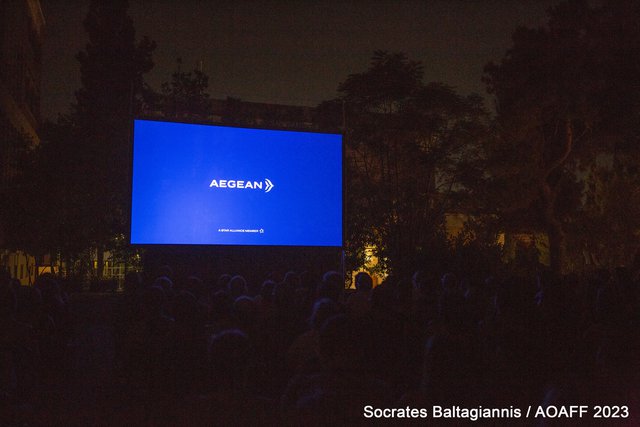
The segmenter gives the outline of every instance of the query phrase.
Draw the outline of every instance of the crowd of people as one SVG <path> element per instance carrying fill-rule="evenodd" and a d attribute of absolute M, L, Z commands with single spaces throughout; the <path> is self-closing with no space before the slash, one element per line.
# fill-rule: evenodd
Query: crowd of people
<path fill-rule="evenodd" d="M 389 277 L 376 287 L 367 272 L 355 275 L 355 289 L 344 289 L 344 276 L 332 270 L 319 279 L 293 272 L 258 283 L 248 283 L 243 276 L 223 274 L 211 281 L 196 276 L 176 277 L 167 265 L 146 280 L 138 272 L 127 273 L 123 291 L 99 303 L 69 296 L 54 276 L 39 277 L 34 286 L 24 287 L 5 274 L 0 281 L 0 424 L 35 425 L 68 424 L 91 425 L 367 425 L 373 421 L 364 416 L 363 408 L 429 408 L 433 406 L 476 408 L 521 408 L 530 405 L 615 405 L 628 407 L 629 416 L 615 420 L 626 426 L 640 422 L 640 283 L 638 274 L 625 268 L 560 278 L 543 272 L 526 277 L 502 276 L 479 278 L 417 270 L 412 277 Z M 106 313 L 100 330 L 102 350 L 113 357 L 101 357 L 99 364 L 109 364 L 92 407 L 78 408 L 76 384 L 64 378 L 80 375 L 78 358 L 98 357 L 79 348 L 76 310 L 81 305 L 101 304 Z M 85 369 L 96 369 L 96 363 L 84 363 Z"/>

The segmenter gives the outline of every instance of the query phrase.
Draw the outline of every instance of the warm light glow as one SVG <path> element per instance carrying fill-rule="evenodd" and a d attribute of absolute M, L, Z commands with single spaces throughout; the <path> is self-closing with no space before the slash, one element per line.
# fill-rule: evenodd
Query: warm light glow
<path fill-rule="evenodd" d="M 376 246 L 372 245 L 364 248 L 364 256 L 365 260 L 364 265 L 358 267 L 356 270 L 352 271 L 352 279 L 350 288 L 355 288 L 355 276 L 361 272 L 365 272 L 369 274 L 372 278 L 374 287 L 377 286 L 388 277 L 388 273 L 384 270 L 380 272 L 376 268 L 379 262 L 378 258 L 375 254 Z M 375 268 L 377 272 L 373 272 Z"/>

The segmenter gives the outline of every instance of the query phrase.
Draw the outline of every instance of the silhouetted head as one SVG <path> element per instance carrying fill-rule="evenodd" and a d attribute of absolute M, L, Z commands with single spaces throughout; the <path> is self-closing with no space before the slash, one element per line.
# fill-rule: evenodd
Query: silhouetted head
<path fill-rule="evenodd" d="M 170 292 L 173 290 L 173 283 L 171 279 L 169 277 L 165 276 L 160 276 L 154 280 L 153 286 L 159 287 L 163 289 L 165 293 Z"/>
<path fill-rule="evenodd" d="M 316 301 L 313 306 L 311 315 L 309 321 L 310 327 L 313 329 L 319 330 L 327 319 L 337 314 L 338 314 L 338 307 L 335 302 L 328 298 L 323 298 Z"/>
<path fill-rule="evenodd" d="M 295 287 L 299 286 L 300 282 L 300 279 L 298 275 L 293 271 L 288 271 L 285 275 L 283 281 L 283 282 Z"/>
<path fill-rule="evenodd" d="M 193 275 L 188 277 L 186 286 L 187 290 L 193 294 L 196 298 L 200 300 L 206 298 L 207 292 L 207 288 L 203 281 L 200 277 Z"/>
<path fill-rule="evenodd" d="M 323 275 L 323 279 L 321 283 L 317 286 L 317 298 L 329 298 L 335 302 L 339 302 L 344 288 L 344 282 L 341 275 L 334 271 L 329 271 Z"/>
<path fill-rule="evenodd" d="M 124 289 L 125 293 L 132 294 L 139 292 L 141 290 L 143 282 L 142 277 L 140 273 L 135 271 L 130 271 L 126 273 L 124 280 Z"/>
<path fill-rule="evenodd" d="M 256 302 L 251 298 L 247 296 L 240 296 L 234 301 L 233 308 L 233 312 L 234 316 L 239 323 L 244 327 L 250 327 L 254 326 L 257 320 L 257 315 L 258 315 Z"/>
<path fill-rule="evenodd" d="M 33 287 L 21 287 L 20 297 L 18 299 L 18 317 L 28 318 L 39 315 L 42 312 L 43 304 L 41 293 L 39 289 L 32 286 Z"/>
<path fill-rule="evenodd" d="M 438 307 L 440 320 L 451 330 L 455 330 L 459 331 L 463 329 L 467 326 L 468 317 L 465 308 L 465 300 L 463 296 L 456 292 L 450 293 L 445 292 L 440 297 Z"/>
<path fill-rule="evenodd" d="M 213 336 L 210 341 L 208 351 L 213 383 L 218 386 L 225 389 L 238 389 L 243 387 L 245 382 L 246 372 L 250 362 L 252 353 L 252 347 L 249 339 L 247 335 L 241 331 L 236 329 L 232 329 L 223 331 Z"/>
<path fill-rule="evenodd" d="M 619 320 L 621 312 L 619 302 L 614 291 L 611 286 L 608 284 L 600 286 L 597 292 L 595 312 L 597 321 L 604 324 L 614 324 Z"/>
<path fill-rule="evenodd" d="M 231 279 L 231 275 L 224 273 L 226 274 L 221 274 L 218 278 L 215 287 L 215 292 L 222 290 L 227 290 L 227 286 L 229 282 Z"/>
<path fill-rule="evenodd" d="M 355 277 L 355 286 L 358 291 L 362 291 L 366 292 L 372 290 L 373 286 L 373 281 L 371 277 L 368 273 L 364 272 L 358 272 Z"/>
<path fill-rule="evenodd" d="M 239 275 L 234 275 L 230 280 L 227 286 L 229 295 L 234 300 L 240 296 L 246 295 L 248 291 L 246 281 L 243 276 Z"/>
<path fill-rule="evenodd" d="M 528 313 L 529 309 L 533 307 L 535 301 L 533 284 L 529 281 L 520 277 L 510 277 L 499 282 L 495 300 L 496 308 L 499 314 L 517 315 L 521 316 Z"/>
<path fill-rule="evenodd" d="M 432 398 L 443 403 L 455 403 L 462 402 L 471 385 L 475 382 L 472 372 L 475 366 L 474 354 L 470 347 L 462 341 L 453 338 L 449 335 L 442 334 L 433 336 L 426 343 L 423 376 L 423 386 Z"/>
<path fill-rule="evenodd" d="M 279 282 L 273 289 L 273 300 L 276 306 L 281 313 L 287 312 L 293 308 L 294 298 L 294 290 L 292 286 L 284 282 Z"/>
<path fill-rule="evenodd" d="M 197 318 L 198 308 L 196 297 L 191 293 L 187 291 L 181 291 L 173 298 L 173 314 L 176 322 L 181 323 L 191 323 L 195 322 Z"/>
<path fill-rule="evenodd" d="M 444 292 L 454 292 L 458 290 L 458 280 L 454 273 L 446 273 L 442 276 L 441 281 L 441 285 Z"/>
<path fill-rule="evenodd" d="M 142 301 L 143 309 L 147 315 L 152 317 L 157 316 L 162 314 L 166 303 L 166 294 L 163 288 L 160 286 L 153 285 L 144 292 Z"/>
<path fill-rule="evenodd" d="M 413 284 L 409 280 L 405 279 L 401 279 L 395 283 L 394 290 L 395 301 L 401 304 L 406 304 L 411 301 Z"/>
<path fill-rule="evenodd" d="M 0 267 L 0 287 L 9 284 L 11 278 L 10 274 L 6 268 L 2 267 Z"/>
<path fill-rule="evenodd" d="M 59 306 L 63 304 L 62 296 L 60 288 L 58 282 L 49 276 L 44 276 L 44 275 L 37 278 L 33 285 L 41 291 L 42 298 L 45 305 L 50 308 L 55 306 Z"/>
<path fill-rule="evenodd" d="M 168 265 L 166 264 L 159 267 L 157 272 L 156 277 L 166 277 L 170 279 L 171 280 L 173 280 L 173 269 Z"/>
<path fill-rule="evenodd" d="M 0 286 L 0 318 L 8 319 L 14 318 L 16 313 L 17 307 L 17 299 L 16 294 L 12 286 L 5 284 Z"/>
<path fill-rule="evenodd" d="M 270 302 L 273 301 L 274 293 L 274 291 L 276 284 L 273 280 L 266 280 L 262 283 L 260 293 L 262 300 L 266 302 Z"/>
<path fill-rule="evenodd" d="M 430 286 L 430 281 L 428 276 L 424 270 L 416 270 L 412 277 L 412 283 L 415 289 L 419 290 L 421 294 L 425 296 L 433 292 L 432 286 Z"/>
<path fill-rule="evenodd" d="M 331 371 L 346 371 L 354 369 L 354 364 L 361 362 L 357 355 L 359 350 L 355 332 L 347 317 L 342 314 L 338 314 L 327 319 L 324 323 L 320 330 L 319 343 L 319 354 L 322 364 Z"/>
<path fill-rule="evenodd" d="M 215 320 L 214 321 L 228 318 L 231 315 L 232 301 L 228 294 L 223 291 L 217 291 L 211 298 L 210 306 L 211 320 Z"/>
<path fill-rule="evenodd" d="M 373 289 L 371 300 L 372 309 L 385 311 L 391 308 L 393 302 L 394 296 L 393 288 L 389 282 L 387 280 L 381 284 Z"/>

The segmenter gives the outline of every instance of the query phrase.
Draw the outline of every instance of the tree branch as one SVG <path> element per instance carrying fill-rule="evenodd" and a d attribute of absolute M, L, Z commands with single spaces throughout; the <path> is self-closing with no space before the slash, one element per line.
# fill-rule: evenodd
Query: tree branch
<path fill-rule="evenodd" d="M 554 161 L 546 168 L 543 176 L 543 180 L 547 181 L 546 180 L 553 171 L 562 165 L 568 158 L 572 151 L 574 139 L 573 134 L 573 127 L 570 119 L 566 119 L 565 124 L 565 135 L 564 139 L 565 145 L 563 153 Z"/>

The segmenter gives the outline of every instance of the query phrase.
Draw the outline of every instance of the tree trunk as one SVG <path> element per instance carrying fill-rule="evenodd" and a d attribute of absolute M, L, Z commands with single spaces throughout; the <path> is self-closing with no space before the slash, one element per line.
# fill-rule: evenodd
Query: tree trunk
<path fill-rule="evenodd" d="M 566 234 L 561 220 L 557 217 L 555 209 L 555 202 L 557 195 L 548 182 L 544 182 L 542 186 L 542 199 L 544 206 L 544 215 L 549 243 L 550 266 L 553 273 L 559 275 L 563 275 L 565 265 L 567 248 L 566 243 Z"/>
<path fill-rule="evenodd" d="M 34 270 L 34 284 L 37 279 L 38 279 L 39 275 L 39 267 L 40 265 L 38 259 L 39 261 L 39 257 L 35 257 Z"/>
<path fill-rule="evenodd" d="M 52 251 L 50 254 L 50 271 L 52 275 L 57 276 L 55 273 L 55 263 L 54 254 Z"/>
<path fill-rule="evenodd" d="M 28 284 L 30 287 L 32 284 L 32 282 L 31 273 L 29 269 L 29 257 L 27 253 L 24 253 L 25 261 L 25 269 L 27 274 Z"/>
<path fill-rule="evenodd" d="M 72 274 L 73 270 L 72 268 L 71 257 L 67 254 L 65 254 L 65 269 L 64 267 L 65 276 L 66 278 L 70 278 Z"/>
<path fill-rule="evenodd" d="M 549 243 L 550 265 L 552 272 L 560 276 L 565 272 L 566 253 L 567 251 L 566 234 L 560 222 L 556 220 L 554 224 L 549 224 L 547 228 Z"/>
<path fill-rule="evenodd" d="M 100 280 L 103 278 L 104 268 L 104 252 L 101 246 L 99 246 L 95 249 L 97 249 L 97 262 L 96 275 L 98 280 Z"/>

